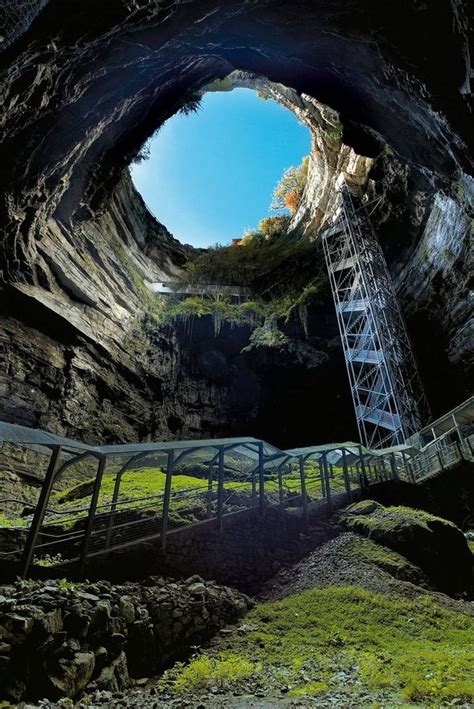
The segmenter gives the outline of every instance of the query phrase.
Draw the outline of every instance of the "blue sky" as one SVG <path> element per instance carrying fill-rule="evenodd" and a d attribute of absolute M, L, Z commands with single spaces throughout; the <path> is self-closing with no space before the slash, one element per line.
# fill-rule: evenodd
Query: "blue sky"
<path fill-rule="evenodd" d="M 310 149 L 310 137 L 308 129 L 301 125 L 293 114 L 272 100 L 263 101 L 251 90 L 237 89 L 231 92 L 209 93 L 204 96 L 201 108 L 197 114 L 175 116 L 168 121 L 150 142 L 151 154 L 148 160 L 132 167 L 132 179 L 148 206 L 158 219 L 181 241 L 205 248 L 216 243 L 227 244 L 232 238 L 241 236 L 246 228 L 255 228 L 260 219 L 272 213 L 270 209 L 271 195 L 284 169 L 292 165 L 297 165 Z"/>

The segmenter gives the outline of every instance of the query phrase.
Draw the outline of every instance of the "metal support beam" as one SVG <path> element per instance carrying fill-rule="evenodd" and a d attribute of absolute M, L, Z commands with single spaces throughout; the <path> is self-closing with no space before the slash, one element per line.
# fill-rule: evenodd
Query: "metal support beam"
<path fill-rule="evenodd" d="M 395 480 L 399 479 L 397 466 L 396 464 L 396 460 L 395 453 L 392 452 L 390 455 L 390 462 L 392 474 L 392 478 Z"/>
<path fill-rule="evenodd" d="M 299 455 L 299 470 L 300 476 L 301 494 L 303 517 L 306 527 L 308 524 L 308 502 L 306 488 L 305 463 L 304 457 Z"/>
<path fill-rule="evenodd" d="M 350 501 L 352 500 L 352 496 L 350 480 L 349 473 L 348 474 L 347 455 L 346 450 L 344 447 L 342 450 L 342 458 L 343 474 L 345 489 Z"/>
<path fill-rule="evenodd" d="M 265 490 L 264 467 L 264 451 L 263 442 L 258 443 L 258 454 L 259 458 L 258 465 L 259 487 L 259 499 L 260 513 L 263 517 L 265 514 Z"/>
<path fill-rule="evenodd" d="M 367 487 L 369 481 L 368 480 L 366 466 L 364 458 L 364 454 L 361 446 L 359 446 L 360 471 L 360 476 L 362 480 L 360 482 L 360 487 L 363 489 Z"/>
<path fill-rule="evenodd" d="M 89 549 L 93 526 L 97 507 L 101 484 L 106 463 L 107 455 L 102 455 L 99 459 L 98 467 L 93 489 L 85 530 L 80 558 L 80 574 L 84 573 Z"/>
<path fill-rule="evenodd" d="M 325 481 L 326 495 L 327 504 L 330 506 L 331 504 L 331 495 L 330 482 L 329 465 L 327 459 L 327 453 L 323 452 L 322 456 L 324 476 Z"/>
<path fill-rule="evenodd" d="M 408 437 L 418 431 L 429 415 L 410 341 L 383 252 L 377 240 L 368 214 L 355 186 L 344 183 L 341 188 L 337 223 L 322 233 L 322 242 L 346 364 L 360 439 L 367 448 L 379 448 L 404 443 Z"/>
<path fill-rule="evenodd" d="M 283 481 L 282 466 L 281 464 L 278 468 L 278 481 L 279 497 L 279 501 L 282 505 L 284 498 Z"/>
<path fill-rule="evenodd" d="M 168 452 L 167 467 L 165 485 L 162 514 L 161 527 L 161 549 L 164 553 L 166 549 L 166 537 L 167 533 L 172 485 L 172 479 L 174 470 L 175 456 L 175 450 L 172 449 Z"/>
<path fill-rule="evenodd" d="M 324 466 L 322 460 L 322 456 L 320 456 L 318 460 L 318 464 L 320 476 L 321 484 L 321 490 L 322 498 L 323 500 L 326 496 L 326 486 L 325 477 Z"/>
<path fill-rule="evenodd" d="M 56 476 L 59 461 L 62 449 L 61 446 L 53 446 L 52 452 L 47 470 L 33 518 L 24 549 L 21 570 L 21 577 L 26 578 L 28 574 L 34 554 L 34 551 L 41 526 L 43 522 L 45 514 Z"/>
<path fill-rule="evenodd" d="M 206 515 L 209 520 L 212 515 L 212 501 L 213 479 L 213 461 L 210 461 L 208 469 L 208 483 L 207 496 Z"/>
<path fill-rule="evenodd" d="M 223 528 L 223 519 L 224 497 L 224 448 L 219 448 L 218 461 L 218 490 L 217 513 L 218 525 L 220 530 L 224 529 Z"/>

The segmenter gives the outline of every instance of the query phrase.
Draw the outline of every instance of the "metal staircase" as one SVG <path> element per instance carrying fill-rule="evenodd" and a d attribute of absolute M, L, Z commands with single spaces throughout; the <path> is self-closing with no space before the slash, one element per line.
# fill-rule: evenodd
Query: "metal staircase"
<path fill-rule="evenodd" d="M 429 413 L 408 335 L 383 253 L 374 233 L 366 210 L 357 189 L 343 181 L 340 190 L 340 207 L 334 226 L 323 233 L 322 242 L 333 295 L 361 442 L 368 447 L 377 448 L 402 444 L 427 421 Z"/>

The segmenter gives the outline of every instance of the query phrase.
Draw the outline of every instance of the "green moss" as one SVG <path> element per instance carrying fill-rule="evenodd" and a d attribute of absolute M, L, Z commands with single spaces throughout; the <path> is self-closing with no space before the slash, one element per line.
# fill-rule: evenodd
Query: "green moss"
<path fill-rule="evenodd" d="M 367 500 L 347 508 L 343 515 L 348 529 L 361 532 L 369 536 L 376 531 L 382 534 L 390 534 L 395 532 L 405 525 L 415 524 L 429 529 L 429 523 L 438 522 L 457 530 L 456 525 L 449 521 L 435 516 L 422 510 L 400 506 L 384 507 L 378 503 Z"/>
<path fill-rule="evenodd" d="M 338 141 L 342 138 L 343 132 L 343 125 L 340 121 L 334 124 L 326 123 L 321 127 L 322 132 L 326 135 L 333 141 Z"/>
<path fill-rule="evenodd" d="M 63 560 L 62 556 L 59 553 L 54 556 L 47 554 L 38 558 L 35 558 L 33 562 L 36 566 L 44 567 L 48 568 L 56 565 L 62 562 Z"/>
<path fill-rule="evenodd" d="M 420 569 L 410 562 L 402 555 L 386 547 L 380 545 L 368 539 L 354 537 L 347 545 L 344 549 L 354 558 L 370 564 L 373 564 L 389 573 L 396 578 L 410 581 L 414 583 L 420 583 L 423 579 L 423 575 Z"/>
<path fill-rule="evenodd" d="M 468 544 L 469 548 L 474 555 L 474 540 L 468 540 Z"/>
<path fill-rule="evenodd" d="M 399 702 L 422 702 L 438 706 L 456 699 L 466 703 L 474 700 L 474 679 L 472 675 L 474 618 L 466 614 L 446 610 L 429 595 L 410 600 L 350 587 L 314 589 L 295 594 L 280 601 L 259 606 L 247 616 L 245 626 L 251 630 L 220 641 L 216 647 L 201 654 L 184 669 L 168 673 L 166 678 L 178 690 L 197 687 L 207 689 L 215 684 L 215 673 L 229 662 L 243 669 L 241 674 L 221 673 L 221 685 L 230 690 L 237 685 L 241 690 L 254 692 L 257 686 L 266 694 L 280 692 L 282 687 L 296 696 L 346 689 L 347 677 L 351 678 L 351 691 L 364 693 L 383 691 Z"/>
<path fill-rule="evenodd" d="M 10 518 L 3 514 L 0 514 L 0 528 L 21 527 L 27 527 L 28 525 L 25 518 Z"/>

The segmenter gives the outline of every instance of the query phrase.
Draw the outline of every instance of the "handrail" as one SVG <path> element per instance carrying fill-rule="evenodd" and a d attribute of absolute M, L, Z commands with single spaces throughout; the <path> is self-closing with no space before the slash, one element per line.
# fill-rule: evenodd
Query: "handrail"
<path fill-rule="evenodd" d="M 37 512 L 38 504 L 11 496 L 0 499 L 0 505 L 22 505 L 25 524 L 12 524 L 11 529 L 28 531 L 26 542 L 37 556 L 42 553 L 62 553 L 69 559 L 79 554 L 83 561 L 91 554 L 103 553 L 123 545 L 137 543 L 146 538 L 160 537 L 162 546 L 167 534 L 184 527 L 192 527 L 217 519 L 219 530 L 227 516 L 258 508 L 263 515 L 268 508 L 300 507 L 307 520 L 307 505 L 330 505 L 343 494 L 351 495 L 352 490 L 390 479 L 405 479 L 413 483 L 419 483 L 443 470 L 450 468 L 463 459 L 474 460 L 474 435 L 458 429 L 459 441 L 431 446 L 430 450 L 409 452 L 404 447 L 373 452 L 359 448 L 359 456 L 345 444 L 324 448 L 313 458 L 304 452 L 283 453 L 283 457 L 275 456 L 274 449 L 267 458 L 260 456 L 259 466 L 246 471 L 240 478 L 222 478 L 224 453 L 212 460 L 207 477 L 199 478 L 196 485 L 173 490 L 173 465 L 167 467 L 166 489 L 147 495 L 119 499 L 118 494 L 113 499 L 98 503 L 100 488 L 95 483 L 94 511 L 89 504 L 67 508 L 45 505 L 33 545 L 28 541 L 31 535 L 31 514 Z M 1 552 L 0 557 L 16 556 L 20 550 Z M 330 454 L 335 451 L 337 455 L 332 465 Z M 24 544 L 24 539 L 16 539 L 18 547 Z M 84 542 L 87 531 L 87 548 Z"/>

